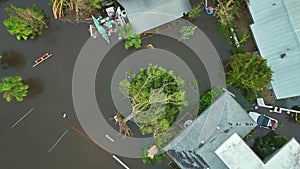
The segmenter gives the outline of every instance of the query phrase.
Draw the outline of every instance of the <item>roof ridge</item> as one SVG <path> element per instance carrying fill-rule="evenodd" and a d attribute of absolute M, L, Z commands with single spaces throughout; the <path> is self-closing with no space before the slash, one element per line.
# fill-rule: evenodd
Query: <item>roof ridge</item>
<path fill-rule="evenodd" d="M 290 24 L 293 29 L 292 30 L 293 34 L 297 35 L 295 36 L 297 40 L 296 40 L 298 44 L 298 46 L 297 44 L 299 51 L 300 49 L 300 36 L 299 38 L 300 34 L 298 37 L 297 30 L 298 32 L 300 28 L 296 29 L 295 23 L 294 20 L 294 15 L 291 14 L 290 10 L 288 10 L 287 4 L 285 0 L 281 0 L 281 1 L 286 12 L 288 16 L 288 19 Z M 300 2 L 299 0 L 298 2 Z M 300 9 L 300 6 L 299 7 Z"/>

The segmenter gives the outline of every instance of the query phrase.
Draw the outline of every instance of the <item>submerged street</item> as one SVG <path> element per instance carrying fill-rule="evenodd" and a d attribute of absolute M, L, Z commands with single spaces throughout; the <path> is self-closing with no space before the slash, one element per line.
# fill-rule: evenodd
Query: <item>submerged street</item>
<path fill-rule="evenodd" d="M 6 53 L 11 56 L 6 64 L 1 65 L 0 77 L 9 76 L 22 76 L 24 80 L 30 87 L 28 95 L 23 102 L 18 102 L 14 101 L 7 103 L 4 99 L 0 99 L 0 120 L 1 118 L 0 128 L 1 137 L 0 144 L 0 157 L 1 159 L 0 168 L 15 168 L 34 169 L 38 168 L 47 169 L 60 168 L 69 169 L 80 169 L 84 168 L 93 169 L 103 168 L 114 169 L 122 169 L 123 167 L 108 153 L 92 142 L 70 128 L 71 125 L 83 132 L 82 128 L 75 113 L 72 96 L 72 80 L 73 72 L 76 60 L 82 47 L 89 38 L 88 24 L 72 24 L 67 22 L 57 21 L 53 19 L 50 6 L 47 1 L 27 0 L 29 1 L 17 0 L 9 0 L 0 3 L 0 34 L 1 40 L 0 53 Z M 50 19 L 49 28 L 45 30 L 41 36 L 34 40 L 22 41 L 17 41 L 15 37 L 9 34 L 2 23 L 7 18 L 7 14 L 3 9 L 11 3 L 18 7 L 25 7 L 29 4 L 35 3 L 39 9 L 43 9 L 45 13 Z M 212 17 L 204 14 L 195 22 L 199 27 L 208 37 L 214 45 L 219 54 L 222 59 L 229 57 L 230 44 L 218 34 L 215 23 Z M 171 167 L 168 166 L 169 158 L 152 164 L 143 164 L 141 159 L 135 159 L 123 157 L 119 157 L 129 168 L 136 169 L 167 169 Z M 34 60 L 46 52 L 51 52 L 53 56 L 37 66 L 33 68 Z M 120 55 L 123 50 L 114 50 L 110 55 Z M 165 39 L 156 38 L 155 43 L 167 43 Z M 108 112 L 105 116 L 110 117 L 114 115 Z M 106 98 L 105 94 L 100 97 Z M 209 86 L 204 86 L 202 90 Z"/>

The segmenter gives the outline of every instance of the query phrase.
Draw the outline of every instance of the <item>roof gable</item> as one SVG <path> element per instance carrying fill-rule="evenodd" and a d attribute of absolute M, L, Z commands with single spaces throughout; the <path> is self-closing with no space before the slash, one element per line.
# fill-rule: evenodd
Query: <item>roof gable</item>
<path fill-rule="evenodd" d="M 195 166 L 197 164 L 196 160 L 200 158 L 209 166 L 215 168 L 222 167 L 226 167 L 218 158 L 213 152 L 227 139 L 235 132 L 243 137 L 257 125 L 248 115 L 243 109 L 229 94 L 225 92 L 222 96 L 221 96 L 206 110 L 186 129 L 168 144 L 164 149 L 169 152 L 174 159 L 180 164 L 184 165 L 188 161 L 194 161 Z M 189 154 L 186 159 L 181 157 L 186 153 Z M 183 168 L 190 168 L 187 166 L 180 166 Z"/>

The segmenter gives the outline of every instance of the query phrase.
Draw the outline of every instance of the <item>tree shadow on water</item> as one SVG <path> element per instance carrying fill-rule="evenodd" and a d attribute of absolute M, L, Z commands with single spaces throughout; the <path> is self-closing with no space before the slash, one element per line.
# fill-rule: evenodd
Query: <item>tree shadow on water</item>
<path fill-rule="evenodd" d="M 33 98 L 35 95 L 40 94 L 42 93 L 44 89 L 43 86 L 43 82 L 40 78 L 36 77 L 32 78 L 26 78 L 28 79 L 24 80 L 25 84 L 26 84 L 29 86 L 28 93 L 28 97 L 29 97 Z"/>
<path fill-rule="evenodd" d="M 20 53 L 16 51 L 12 50 L 11 51 L 5 52 L 2 54 L 1 65 L 3 69 L 7 69 L 8 67 L 12 67 L 18 69 L 22 69 L 25 65 L 26 64 L 26 60 L 24 56 Z"/>

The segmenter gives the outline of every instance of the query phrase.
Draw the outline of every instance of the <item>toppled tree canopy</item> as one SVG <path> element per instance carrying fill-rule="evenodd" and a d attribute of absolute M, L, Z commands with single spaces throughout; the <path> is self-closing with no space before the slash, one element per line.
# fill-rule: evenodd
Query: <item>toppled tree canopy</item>
<path fill-rule="evenodd" d="M 125 96 L 129 98 L 131 102 L 132 110 L 131 114 L 123 119 L 123 122 L 125 125 L 128 120 L 133 119 L 138 126 L 142 134 L 152 134 L 155 136 L 166 131 L 173 123 L 176 119 L 179 113 L 183 106 L 187 104 L 185 98 L 185 92 L 181 89 L 184 85 L 184 81 L 180 78 L 175 76 L 172 71 L 167 72 L 164 68 L 149 64 L 151 65 L 146 69 L 142 69 L 136 74 L 135 74 L 131 80 L 127 78 L 120 82 L 120 90 Z"/>
<path fill-rule="evenodd" d="M 59 19 L 65 16 L 70 15 L 68 18 L 76 20 L 79 20 L 88 18 L 92 15 L 99 12 L 96 12 L 102 7 L 101 4 L 104 0 L 50 0 L 50 4 L 52 7 L 52 9 L 53 15 L 55 19 Z"/>

